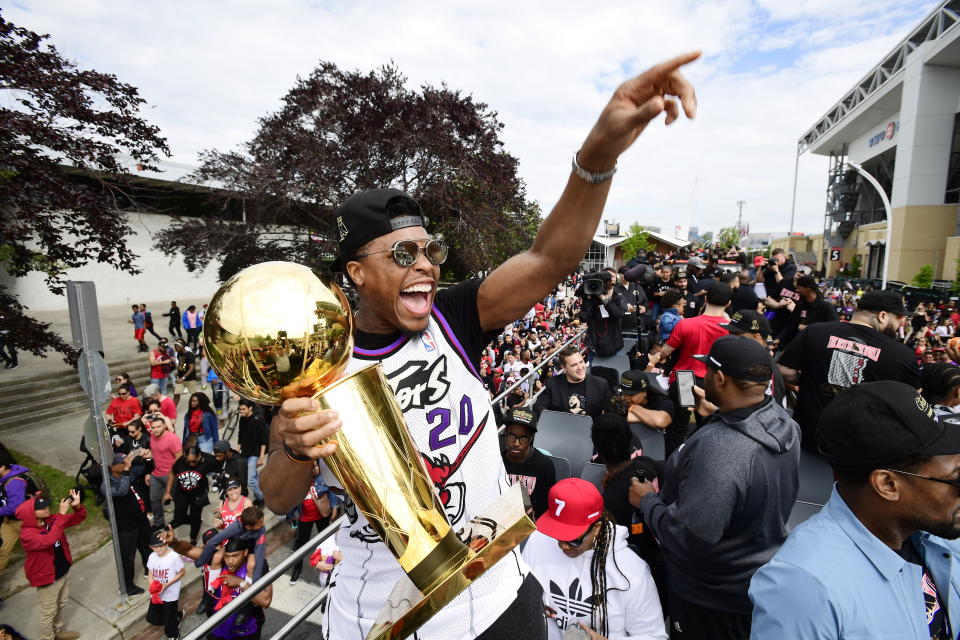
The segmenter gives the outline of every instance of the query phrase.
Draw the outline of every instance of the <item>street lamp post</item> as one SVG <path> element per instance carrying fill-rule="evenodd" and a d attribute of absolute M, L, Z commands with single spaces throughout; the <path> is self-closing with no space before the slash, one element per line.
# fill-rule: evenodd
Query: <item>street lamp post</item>
<path fill-rule="evenodd" d="M 886 288 L 888 277 L 888 268 L 891 248 L 892 234 L 892 210 L 890 202 L 885 191 L 878 181 L 859 164 L 848 160 L 847 165 L 855 170 L 868 182 L 876 189 L 879 194 L 885 209 L 886 217 L 886 235 L 884 251 L 884 260 L 882 272 L 882 289 Z"/>

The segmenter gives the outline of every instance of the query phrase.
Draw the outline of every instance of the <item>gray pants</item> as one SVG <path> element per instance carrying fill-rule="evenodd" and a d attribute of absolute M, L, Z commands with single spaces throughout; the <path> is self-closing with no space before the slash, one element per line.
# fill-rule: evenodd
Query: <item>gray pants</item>
<path fill-rule="evenodd" d="M 152 528 L 165 527 L 163 497 L 166 489 L 167 475 L 161 476 L 152 475 L 150 487 L 150 500 L 153 517 Z"/>

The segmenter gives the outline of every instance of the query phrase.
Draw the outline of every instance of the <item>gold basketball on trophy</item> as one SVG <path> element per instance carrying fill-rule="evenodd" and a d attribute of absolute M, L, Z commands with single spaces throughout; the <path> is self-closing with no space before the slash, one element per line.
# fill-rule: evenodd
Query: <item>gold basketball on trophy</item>
<path fill-rule="evenodd" d="M 266 262 L 249 267 L 230 278 L 218 291 L 210 302 L 203 324 L 204 342 L 209 362 L 226 386 L 239 395 L 259 404 L 278 405 L 289 395 L 312 395 L 339 379 L 351 355 L 353 342 L 352 333 L 353 320 L 348 301 L 340 289 L 304 265 L 287 262 Z M 283 393 L 294 388 L 295 393 Z"/>
<path fill-rule="evenodd" d="M 474 518 L 482 534 L 472 534 L 473 520 L 466 526 L 463 541 L 451 527 L 416 444 L 407 428 L 402 411 L 379 362 L 343 376 L 352 353 L 352 312 L 341 289 L 305 266 L 283 262 L 270 262 L 251 266 L 229 279 L 212 299 L 202 328 L 211 366 L 230 389 L 253 402 L 278 405 L 287 397 L 308 395 L 316 399 L 321 409 L 336 409 L 341 415 L 343 429 L 319 444 L 337 442 L 337 452 L 323 460 L 407 575 L 394 589 L 367 638 L 371 640 L 399 640 L 410 635 L 522 541 L 535 527 L 524 511 L 529 503 L 518 483 Z"/>

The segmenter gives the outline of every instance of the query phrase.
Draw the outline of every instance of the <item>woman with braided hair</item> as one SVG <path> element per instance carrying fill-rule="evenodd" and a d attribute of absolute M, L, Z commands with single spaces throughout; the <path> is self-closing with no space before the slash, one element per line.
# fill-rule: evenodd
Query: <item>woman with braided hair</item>
<path fill-rule="evenodd" d="M 932 406 L 936 415 L 951 415 L 960 412 L 960 367 L 948 362 L 939 362 L 925 365 L 921 371 L 921 383 L 922 395 Z"/>
<path fill-rule="evenodd" d="M 657 590 L 647 564 L 627 546 L 627 528 L 615 524 L 611 515 L 604 510 L 602 497 L 594 485 L 579 478 L 569 478 L 554 484 L 548 495 L 548 509 L 537 521 L 537 529 L 528 540 L 523 552 L 524 559 L 544 588 L 549 640 L 562 640 L 567 637 L 583 637 L 591 640 L 666 639 L 667 635 Z M 576 628 L 583 632 L 581 636 L 566 635 Z"/>

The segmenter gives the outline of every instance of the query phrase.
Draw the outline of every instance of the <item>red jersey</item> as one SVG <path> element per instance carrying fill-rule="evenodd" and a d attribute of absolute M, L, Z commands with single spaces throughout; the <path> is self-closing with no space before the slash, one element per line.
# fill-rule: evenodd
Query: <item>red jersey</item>
<path fill-rule="evenodd" d="M 676 380 L 675 370 L 692 370 L 697 377 L 702 378 L 706 375 L 706 364 L 692 358 L 695 355 L 708 354 L 712 345 L 718 338 L 728 334 L 728 330 L 718 325 L 729 322 L 725 317 L 702 315 L 695 317 L 682 319 L 676 326 L 668 339 L 666 344 L 674 348 L 679 355 L 673 371 L 670 376 L 670 384 Z"/>
<path fill-rule="evenodd" d="M 115 423 L 119 425 L 125 423 L 142 414 L 140 402 L 135 398 L 129 396 L 125 398 L 116 397 L 111 401 L 106 411 L 106 415 L 112 416 Z"/>

